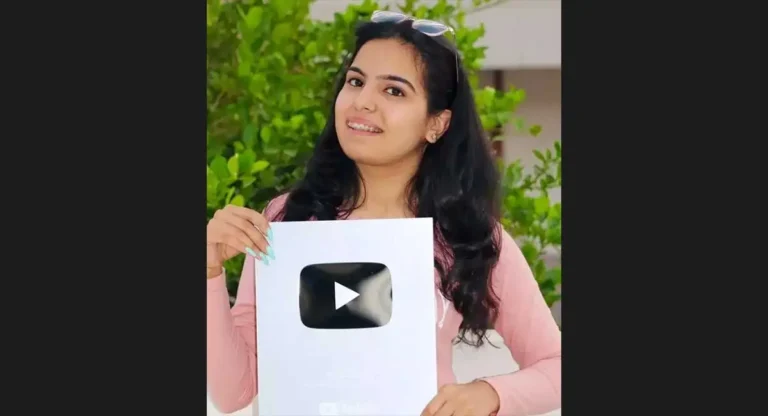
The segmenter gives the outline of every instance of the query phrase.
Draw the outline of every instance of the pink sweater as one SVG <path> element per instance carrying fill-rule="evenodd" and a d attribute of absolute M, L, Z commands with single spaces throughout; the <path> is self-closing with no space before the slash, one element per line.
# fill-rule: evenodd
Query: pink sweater
<path fill-rule="evenodd" d="M 520 368 L 517 372 L 484 378 L 496 391 L 500 398 L 499 416 L 514 416 L 542 414 L 559 408 L 561 401 L 561 336 L 560 331 L 538 288 L 528 264 L 513 239 L 504 231 L 500 258 L 492 277 L 494 287 L 501 300 L 499 317 L 494 328 L 500 334 Z M 209 395 L 216 408 L 225 413 L 235 412 L 249 405 L 258 393 L 255 314 L 254 257 L 246 256 L 235 305 L 231 308 L 223 274 L 207 281 L 207 371 Z M 452 369 L 452 341 L 457 334 L 461 316 L 442 296 L 436 286 L 435 292 L 438 303 L 436 328 L 437 336 L 438 380 L 440 386 L 456 382 Z M 283 195 L 273 201 L 264 214 L 266 218 L 272 219 L 286 199 Z"/>

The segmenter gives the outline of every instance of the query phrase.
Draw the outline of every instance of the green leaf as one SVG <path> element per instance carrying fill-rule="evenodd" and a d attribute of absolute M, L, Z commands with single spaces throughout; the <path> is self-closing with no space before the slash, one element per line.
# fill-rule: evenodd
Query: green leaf
<path fill-rule="evenodd" d="M 297 150 L 294 148 L 287 148 L 283 149 L 283 154 L 285 154 L 287 156 L 292 158 L 296 156 L 297 154 Z"/>
<path fill-rule="evenodd" d="M 317 42 L 315 41 L 311 41 L 305 48 L 304 52 L 307 57 L 312 58 L 318 55 L 318 49 Z"/>
<path fill-rule="evenodd" d="M 257 129 L 255 125 L 251 123 L 248 123 L 243 130 L 242 141 L 246 146 L 251 147 L 254 145 L 257 134 Z M 241 150 L 237 150 L 240 152 Z"/>
<path fill-rule="evenodd" d="M 266 91 L 267 83 L 266 76 L 262 73 L 257 72 L 252 76 L 249 86 L 249 92 L 257 97 L 262 97 Z"/>
<path fill-rule="evenodd" d="M 560 203 L 556 203 L 549 207 L 548 218 L 554 218 L 559 220 L 561 217 L 561 205 Z"/>
<path fill-rule="evenodd" d="M 279 44 L 283 42 L 283 41 L 292 37 L 294 30 L 292 23 L 281 23 L 277 25 L 273 31 L 272 36 L 274 42 Z"/>
<path fill-rule="evenodd" d="M 219 179 L 214 171 L 209 167 L 207 170 L 207 185 L 208 191 L 212 191 L 211 190 L 215 191 L 218 186 L 219 182 L 220 183 Z"/>
<path fill-rule="evenodd" d="M 294 6 L 295 0 L 280 0 L 278 1 L 270 1 L 269 3 L 277 12 L 278 18 L 282 19 L 283 18 L 290 14 L 291 10 Z"/>
<path fill-rule="evenodd" d="M 547 161 L 543 154 L 538 150 L 533 150 L 533 152 L 536 158 L 540 160 L 541 162 L 546 163 Z"/>
<path fill-rule="evenodd" d="M 485 107 L 489 108 L 493 106 L 493 104 L 496 94 L 496 90 L 491 87 L 485 87 L 481 92 L 480 101 L 481 99 L 481 104 Z"/>
<path fill-rule="evenodd" d="M 238 155 L 238 161 L 239 163 L 238 168 L 239 172 L 247 173 L 252 167 L 256 159 L 256 155 L 252 149 L 247 149 Z"/>
<path fill-rule="evenodd" d="M 445 15 L 447 5 L 446 0 L 439 0 L 435 6 L 433 7 L 432 12 L 433 13 L 435 17 L 439 18 Z"/>
<path fill-rule="evenodd" d="M 264 126 L 261 130 L 261 138 L 263 143 L 265 144 L 269 144 L 272 136 L 272 130 L 270 126 Z"/>
<path fill-rule="evenodd" d="M 319 111 L 315 111 L 313 114 L 315 121 L 316 125 L 320 127 L 324 127 L 326 123 L 326 119 L 323 113 Z"/>
<path fill-rule="evenodd" d="M 230 204 L 243 207 L 245 204 L 244 198 L 240 193 L 233 198 L 231 199 Z"/>
<path fill-rule="evenodd" d="M 274 126 L 275 130 L 279 131 L 287 126 L 286 121 L 284 121 L 280 115 L 277 115 L 272 121 L 271 125 Z"/>
<path fill-rule="evenodd" d="M 485 114 L 481 114 L 480 116 L 481 122 L 483 129 L 487 130 L 492 128 L 495 127 L 495 122 L 489 115 Z"/>
<path fill-rule="evenodd" d="M 237 73 L 239 77 L 246 77 L 250 76 L 251 72 L 251 61 L 243 60 L 241 60 L 238 64 L 238 66 Z"/>
<path fill-rule="evenodd" d="M 526 241 L 520 248 L 522 253 L 526 259 L 529 264 L 539 257 L 539 251 L 533 243 Z"/>
<path fill-rule="evenodd" d="M 550 205 L 549 199 L 546 195 L 542 195 L 534 199 L 534 210 L 537 216 L 541 216 L 546 215 L 549 210 L 549 203 Z"/>
<path fill-rule="evenodd" d="M 560 285 L 561 283 L 561 267 L 557 267 L 547 270 L 546 274 L 546 278 L 549 280 L 553 281 L 555 285 Z"/>
<path fill-rule="evenodd" d="M 262 182 L 261 182 L 263 186 L 268 187 L 269 187 L 273 186 L 276 180 L 276 178 L 274 174 L 274 171 L 270 170 L 264 170 L 261 177 Z"/>
<path fill-rule="evenodd" d="M 217 2 L 213 4 L 209 3 L 207 6 L 207 25 L 209 28 L 215 26 L 218 20 L 220 7 L 220 4 Z"/>
<path fill-rule="evenodd" d="M 250 175 L 246 175 L 246 176 L 241 177 L 242 185 L 243 188 L 247 187 L 253 184 L 254 183 L 256 178 L 255 177 Z"/>
<path fill-rule="evenodd" d="M 533 266 L 533 270 L 534 274 L 537 278 L 538 281 L 544 281 L 546 278 L 546 267 L 542 259 L 537 259 L 534 264 Z"/>
<path fill-rule="evenodd" d="M 400 10 L 404 13 L 408 14 L 412 14 L 415 8 L 415 5 L 417 0 L 405 0 L 404 4 L 400 6 Z"/>
<path fill-rule="evenodd" d="M 549 307 L 551 307 L 559 300 L 560 300 L 561 295 L 555 292 L 546 292 L 544 295 L 545 301 Z"/>
<path fill-rule="evenodd" d="M 271 55 L 272 62 L 276 63 L 276 65 L 277 69 L 281 71 L 288 66 L 287 61 L 283 55 L 284 54 L 278 53 L 274 53 L 276 54 Z M 287 48 L 288 44 L 284 47 Z"/>
<path fill-rule="evenodd" d="M 270 164 L 268 161 L 263 160 L 259 160 L 253 164 L 253 166 L 251 170 L 251 173 L 257 173 L 262 171 L 266 169 Z"/>
<path fill-rule="evenodd" d="M 530 134 L 534 136 L 534 137 L 538 136 L 541 132 L 542 131 L 542 127 L 539 125 L 533 125 L 529 130 Z"/>
<path fill-rule="evenodd" d="M 557 246 L 561 245 L 561 241 L 562 235 L 560 227 L 556 228 L 548 229 L 546 235 L 546 239 L 548 243 L 552 245 Z"/>
<path fill-rule="evenodd" d="M 232 178 L 233 177 L 237 177 L 239 169 L 238 157 L 237 153 L 229 159 L 227 164 L 228 166 L 228 170 L 230 173 Z"/>
<path fill-rule="evenodd" d="M 264 12 L 262 7 L 254 6 L 256 7 L 251 7 L 245 17 L 246 26 L 250 29 L 254 29 L 258 27 L 261 23 L 263 16 L 263 12 Z"/>
<path fill-rule="evenodd" d="M 515 102 L 518 103 L 524 101 L 526 96 L 525 90 L 521 89 L 516 89 L 512 94 L 513 97 Z"/>
<path fill-rule="evenodd" d="M 306 118 L 304 115 L 300 114 L 296 114 L 291 117 L 290 122 L 291 127 L 295 130 L 299 129 L 304 123 Z"/>
<path fill-rule="evenodd" d="M 210 166 L 211 170 L 215 173 L 218 178 L 223 180 L 232 177 L 228 168 L 226 159 L 222 156 L 218 154 L 212 161 Z"/>

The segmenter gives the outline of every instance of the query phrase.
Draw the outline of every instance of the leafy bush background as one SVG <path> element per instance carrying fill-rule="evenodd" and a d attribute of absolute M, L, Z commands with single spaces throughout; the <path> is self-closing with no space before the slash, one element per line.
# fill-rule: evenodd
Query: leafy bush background
<path fill-rule="evenodd" d="M 218 208 L 231 204 L 262 210 L 270 199 L 285 191 L 301 176 L 316 139 L 323 127 L 332 102 L 330 86 L 340 67 L 344 54 L 353 46 L 352 27 L 358 19 L 368 19 L 375 9 L 388 9 L 371 0 L 365 0 L 335 15 L 333 21 L 318 21 L 310 17 L 309 8 L 313 0 L 282 0 L 278 1 L 246 0 L 235 1 L 207 0 L 207 164 L 207 210 L 209 219 Z M 503 172 L 503 225 L 518 241 L 550 306 L 559 299 L 560 267 L 547 267 L 542 259 L 543 249 L 561 249 L 561 205 L 550 203 L 548 191 L 561 185 L 561 145 L 557 141 L 553 148 L 534 152 L 538 162 L 531 173 L 525 173 L 519 161 L 505 166 L 501 161 L 498 168 Z M 503 0 L 475 0 L 465 6 L 441 0 L 429 7 L 417 0 L 405 0 L 397 9 L 416 17 L 441 21 L 455 27 L 457 43 L 476 94 L 477 105 L 490 140 L 498 139 L 497 127 L 509 123 L 536 136 L 541 130 L 540 126 L 529 126 L 515 115 L 515 109 L 525 100 L 525 90 L 514 88 L 504 91 L 478 87 L 477 73 L 481 69 L 485 48 L 476 45 L 484 34 L 484 27 L 467 27 L 465 17 L 473 8 L 490 7 Z M 238 256 L 227 263 L 227 282 L 230 293 L 235 295 L 243 258 Z"/>

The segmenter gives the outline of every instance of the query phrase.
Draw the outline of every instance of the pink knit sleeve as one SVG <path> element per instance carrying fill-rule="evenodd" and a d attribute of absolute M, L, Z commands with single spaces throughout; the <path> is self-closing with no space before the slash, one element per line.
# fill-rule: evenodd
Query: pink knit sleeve
<path fill-rule="evenodd" d="M 497 416 L 517 416 L 543 414 L 561 408 L 561 333 L 541 293 L 530 268 L 518 246 L 505 230 L 502 234 L 502 243 L 500 259 L 493 273 L 494 286 L 500 299 L 500 309 L 495 328 L 503 339 L 520 369 L 514 373 L 485 378 L 500 396 L 500 407 Z"/>
<path fill-rule="evenodd" d="M 255 300 L 255 281 L 254 277 L 255 259 L 246 255 L 239 283 L 237 297 L 234 306 L 230 309 L 229 297 L 226 287 L 224 274 L 208 280 L 207 309 L 207 380 L 209 397 L 216 408 L 223 413 L 231 413 L 246 407 L 252 402 L 258 391 L 257 376 Z M 272 201 L 264 214 L 268 220 L 273 219 L 276 212 L 283 204 L 285 197 L 281 196 Z"/>

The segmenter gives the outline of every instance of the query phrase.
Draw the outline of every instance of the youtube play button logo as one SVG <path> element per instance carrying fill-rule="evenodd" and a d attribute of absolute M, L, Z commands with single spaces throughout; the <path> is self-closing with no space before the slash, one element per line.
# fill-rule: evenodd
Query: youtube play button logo
<path fill-rule="evenodd" d="M 337 310 L 359 296 L 359 294 L 343 286 L 338 283 L 334 282 L 335 294 L 335 307 Z"/>
<path fill-rule="evenodd" d="M 380 327 L 387 324 L 391 319 L 392 307 L 392 289 L 391 276 L 388 268 L 380 263 L 331 263 L 309 265 L 302 269 L 300 276 L 299 303 L 301 321 L 307 327 L 315 329 L 347 329 Z"/>

